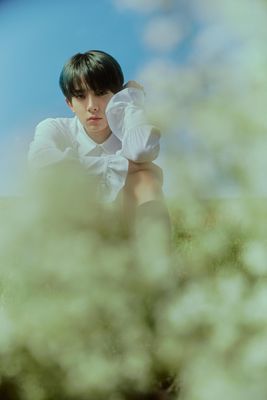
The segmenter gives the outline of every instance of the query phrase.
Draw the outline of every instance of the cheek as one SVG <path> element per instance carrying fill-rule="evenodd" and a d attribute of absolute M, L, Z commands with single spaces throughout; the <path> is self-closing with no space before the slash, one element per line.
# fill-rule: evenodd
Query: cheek
<path fill-rule="evenodd" d="M 78 114 L 83 112 L 84 111 L 84 107 L 80 104 L 77 104 L 75 107 L 75 112 L 78 113 Z"/>
<path fill-rule="evenodd" d="M 113 96 L 113 94 L 111 94 L 104 99 L 103 100 L 103 107 L 105 110 L 110 100 Z"/>
<path fill-rule="evenodd" d="M 77 113 L 75 112 L 79 111 L 79 105 L 78 103 L 74 98 L 71 103 L 70 102 L 69 106 L 74 113 Z"/>

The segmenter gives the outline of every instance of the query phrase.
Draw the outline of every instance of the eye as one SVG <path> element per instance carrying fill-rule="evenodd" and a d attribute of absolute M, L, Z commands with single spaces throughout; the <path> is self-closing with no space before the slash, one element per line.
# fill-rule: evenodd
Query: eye
<path fill-rule="evenodd" d="M 75 98 L 80 99 L 85 99 L 86 95 L 85 97 L 85 93 L 81 92 L 75 92 L 74 95 Z"/>
<path fill-rule="evenodd" d="M 103 96 L 109 93 L 108 92 L 107 90 L 98 90 L 100 91 L 96 91 L 95 94 L 97 96 Z"/>

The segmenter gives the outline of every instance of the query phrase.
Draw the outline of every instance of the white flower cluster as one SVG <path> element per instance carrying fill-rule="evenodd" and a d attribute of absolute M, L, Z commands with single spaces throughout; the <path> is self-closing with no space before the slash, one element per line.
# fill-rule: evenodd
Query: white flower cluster
<path fill-rule="evenodd" d="M 63 399 L 106 398 L 116 394 L 119 399 L 128 391 L 140 393 L 151 390 L 154 381 L 156 326 L 154 311 L 155 305 L 172 284 L 170 273 L 170 262 L 166 255 L 161 231 L 156 227 L 139 233 L 141 239 L 130 239 L 126 234 L 116 208 L 101 206 L 94 199 L 92 195 L 94 189 L 85 184 L 81 171 L 67 170 L 39 176 L 25 196 L 13 204 L 3 204 L 1 210 L 0 246 L 1 284 L 0 331 L 0 354 L 2 362 L 0 368 L 0 394 L 12 396 L 4 391 L 5 384 L 13 382 L 19 392 L 18 399 L 37 400 L 52 398 Z"/>
<path fill-rule="evenodd" d="M 171 2 L 172 4 L 172 0 L 113 0 L 114 4 L 119 8 L 126 9 L 130 9 L 134 11 L 145 12 L 150 12 L 156 10 L 160 10 L 162 6 L 163 7 L 168 6 Z"/>
<path fill-rule="evenodd" d="M 167 176 L 172 188 L 177 187 L 176 195 L 180 195 L 181 187 L 186 188 L 189 181 L 189 192 L 193 184 L 201 196 L 229 196 L 250 193 L 254 195 L 267 195 L 267 186 L 264 172 L 267 166 L 265 154 L 266 142 L 265 131 L 267 127 L 264 108 L 267 100 L 267 77 L 266 73 L 267 59 L 265 44 L 267 39 L 266 18 L 267 10 L 264 2 L 236 1 L 215 2 L 195 0 L 191 2 L 169 2 L 161 7 L 162 12 L 152 12 L 147 18 L 147 24 L 144 28 L 143 40 L 149 51 L 154 50 L 154 56 L 140 72 L 138 78 L 146 88 L 148 108 L 148 114 L 153 121 L 161 127 L 162 132 L 165 136 L 163 146 L 167 147 L 163 162 L 167 167 Z"/>
<path fill-rule="evenodd" d="M 166 254 L 162 232 L 158 227 L 142 227 L 135 238 L 128 238 L 121 228 L 116 210 L 100 208 L 80 176 L 54 178 L 36 188 L 17 204 L 1 208 L 0 243 L 0 280 L 1 296 L 0 319 L 0 397 L 16 400 L 43 400 L 54 398 L 61 400 L 166 398 L 167 386 L 173 393 L 168 397 L 186 400 L 252 400 L 265 400 L 267 394 L 266 371 L 267 316 L 266 203 L 263 195 L 266 191 L 266 124 L 264 107 L 267 103 L 266 2 L 242 0 L 218 2 L 197 0 L 176 2 L 120 0 L 120 4 L 153 11 L 148 28 L 149 46 L 156 45 L 157 31 L 152 35 L 155 8 L 164 7 L 164 21 L 160 19 L 160 26 L 166 26 L 166 18 L 180 23 L 171 25 L 162 42 L 160 37 L 155 59 L 141 71 L 140 76 L 147 92 L 149 117 L 159 124 L 163 132 L 163 147 L 175 196 L 169 202 L 173 226 L 173 254 Z M 187 40 L 187 53 L 179 53 Z M 180 26 L 187 27 L 181 35 Z"/>

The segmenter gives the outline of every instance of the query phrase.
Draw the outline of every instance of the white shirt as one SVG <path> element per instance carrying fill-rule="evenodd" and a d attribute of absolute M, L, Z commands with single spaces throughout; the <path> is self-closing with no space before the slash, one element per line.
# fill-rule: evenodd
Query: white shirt
<path fill-rule="evenodd" d="M 84 166 L 88 173 L 98 176 L 99 188 L 103 201 L 109 202 L 114 201 L 125 183 L 128 171 L 128 160 L 139 162 L 153 161 L 158 156 L 160 135 L 159 130 L 147 122 L 144 110 L 144 94 L 142 90 L 135 88 L 127 88 L 114 95 L 109 102 L 106 109 L 107 120 L 112 132 L 105 142 L 98 144 L 90 138 L 77 117 L 69 118 L 49 118 L 44 120 L 37 125 L 34 138 L 30 145 L 28 160 L 31 167 L 40 168 L 67 160 L 78 160 Z"/>

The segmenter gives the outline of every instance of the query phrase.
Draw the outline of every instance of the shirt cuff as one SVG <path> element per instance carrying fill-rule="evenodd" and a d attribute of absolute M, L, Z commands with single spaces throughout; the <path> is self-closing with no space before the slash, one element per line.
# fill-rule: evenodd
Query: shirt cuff
<path fill-rule="evenodd" d="M 106 114 L 109 125 L 113 133 L 120 139 L 122 139 L 126 130 L 130 127 L 134 127 L 143 124 L 147 123 L 145 115 L 143 108 L 145 95 L 143 90 L 135 88 L 126 88 L 119 92 L 114 95 L 109 102 L 106 109 Z"/>

